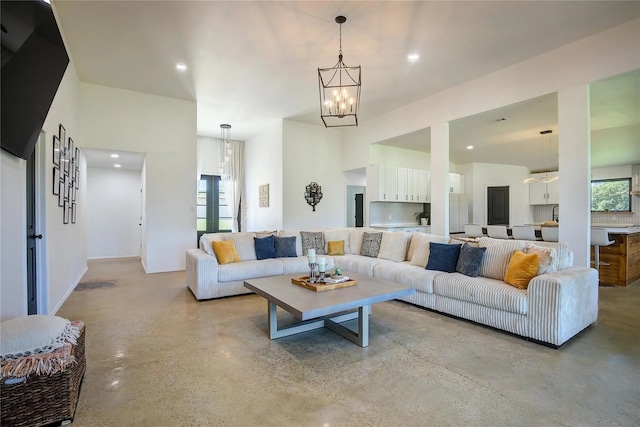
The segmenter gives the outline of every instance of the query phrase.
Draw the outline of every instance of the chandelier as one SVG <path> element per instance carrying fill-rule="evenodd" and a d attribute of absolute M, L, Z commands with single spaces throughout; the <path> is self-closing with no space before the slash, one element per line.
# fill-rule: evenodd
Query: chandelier
<path fill-rule="evenodd" d="M 334 19 L 340 26 L 340 48 L 338 57 L 338 61 L 334 67 L 330 68 L 318 68 L 321 117 L 325 127 L 358 126 L 358 113 L 360 101 L 361 79 L 361 66 L 350 67 L 343 63 L 342 40 L 342 24 L 347 21 L 345 16 L 339 16 Z"/>
<path fill-rule="evenodd" d="M 233 150 L 232 145 L 230 139 L 230 131 L 231 125 L 227 124 L 220 124 L 221 132 L 221 138 L 222 142 L 221 147 L 221 161 L 219 169 L 220 175 L 222 180 L 228 180 L 230 177 L 230 167 L 231 159 L 233 154 Z"/>
<path fill-rule="evenodd" d="M 560 179 L 558 174 L 548 175 L 536 177 L 531 177 L 523 181 L 524 184 L 541 183 L 545 184 L 554 182 Z M 540 132 L 542 141 L 541 142 L 541 158 L 544 163 L 544 136 L 552 133 L 552 130 L 545 130 Z M 551 142 L 547 141 L 548 155 L 549 165 L 551 168 L 551 148 L 550 143 Z"/>

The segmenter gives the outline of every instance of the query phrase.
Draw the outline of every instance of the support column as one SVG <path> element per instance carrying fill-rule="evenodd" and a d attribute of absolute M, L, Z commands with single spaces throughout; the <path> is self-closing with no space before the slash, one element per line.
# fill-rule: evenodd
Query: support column
<path fill-rule="evenodd" d="M 558 91 L 558 124 L 559 146 L 559 198 L 560 202 L 559 217 L 559 240 L 568 243 L 569 247 L 574 253 L 574 266 L 590 266 L 590 226 L 591 222 L 590 199 L 591 165 L 590 112 L 589 84 L 582 84 Z"/>
<path fill-rule="evenodd" d="M 432 125 L 431 130 L 431 233 L 440 235 L 449 236 L 449 139 L 449 123 L 445 122 Z"/>

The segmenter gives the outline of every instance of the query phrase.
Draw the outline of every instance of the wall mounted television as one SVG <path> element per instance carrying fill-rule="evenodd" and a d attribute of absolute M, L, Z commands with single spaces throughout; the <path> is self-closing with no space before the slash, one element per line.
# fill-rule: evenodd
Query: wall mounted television
<path fill-rule="evenodd" d="M 27 160 L 32 154 L 40 132 L 69 61 L 67 53 L 50 5 L 40 0 L 33 1 L 1 1 L 1 43 L 2 47 L 0 76 L 1 80 L 1 111 L 1 135 L 0 144 L 1 148 L 14 155 Z"/>

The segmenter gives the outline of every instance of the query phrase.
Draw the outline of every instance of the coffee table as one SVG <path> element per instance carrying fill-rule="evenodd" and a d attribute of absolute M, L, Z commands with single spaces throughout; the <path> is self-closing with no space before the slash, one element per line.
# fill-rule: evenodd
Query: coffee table
<path fill-rule="evenodd" d="M 243 286 L 268 300 L 269 339 L 275 339 L 324 327 L 363 347 L 367 347 L 369 343 L 369 317 L 372 304 L 410 295 L 415 292 L 415 288 L 380 279 L 354 275 L 347 272 L 346 275 L 358 281 L 359 285 L 322 292 L 316 292 L 291 283 L 291 279 L 300 275 L 288 275 L 246 280 Z M 277 313 L 277 306 L 299 318 L 301 322 L 282 328 L 278 328 Z M 339 323 L 358 318 L 358 331 L 351 330 Z"/>

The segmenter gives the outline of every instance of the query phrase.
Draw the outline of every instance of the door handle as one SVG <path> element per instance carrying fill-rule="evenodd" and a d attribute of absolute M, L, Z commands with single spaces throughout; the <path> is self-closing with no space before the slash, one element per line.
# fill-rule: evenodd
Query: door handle
<path fill-rule="evenodd" d="M 39 235 L 34 235 L 30 236 L 30 238 L 35 239 L 41 239 L 43 238 L 42 234 L 37 234 Z"/>

